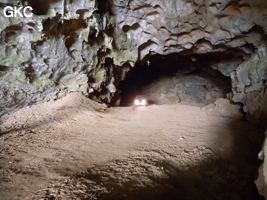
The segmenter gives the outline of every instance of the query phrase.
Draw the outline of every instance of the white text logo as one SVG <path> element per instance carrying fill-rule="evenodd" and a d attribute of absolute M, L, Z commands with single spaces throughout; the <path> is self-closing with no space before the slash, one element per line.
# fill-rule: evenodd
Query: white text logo
<path fill-rule="evenodd" d="M 3 14 L 4 12 L 4 16 L 9 18 L 12 17 L 18 17 L 16 16 L 25 17 L 32 17 L 33 13 L 31 11 L 34 9 L 30 6 L 22 7 L 18 7 L 6 6 L 4 9 Z M 26 11 L 29 10 L 28 12 Z"/>

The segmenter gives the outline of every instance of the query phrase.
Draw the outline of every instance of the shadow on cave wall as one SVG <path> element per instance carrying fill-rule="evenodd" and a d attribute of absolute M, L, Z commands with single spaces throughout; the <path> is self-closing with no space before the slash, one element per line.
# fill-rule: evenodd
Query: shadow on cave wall
<path fill-rule="evenodd" d="M 205 146 L 199 146 L 196 151 L 192 149 L 186 149 L 186 155 L 199 160 L 193 160 L 196 164 L 183 167 L 174 163 L 178 155 L 171 154 L 164 149 L 151 149 L 147 148 L 140 151 L 140 154 L 129 157 L 114 160 L 106 165 L 96 166 L 88 169 L 87 172 L 77 175 L 74 179 L 81 179 L 83 183 L 87 186 L 87 198 L 81 199 L 88 199 L 92 198 L 91 193 L 95 199 L 110 200 L 124 199 L 129 200 L 143 199 L 150 200 L 160 200 L 164 199 L 169 200 L 236 200 L 265 200 L 262 196 L 258 194 L 254 181 L 257 177 L 257 169 L 261 162 L 257 158 L 257 154 L 260 150 L 263 139 L 262 131 L 257 132 L 256 127 L 252 128 L 248 123 L 244 126 L 243 122 L 234 121 L 230 121 L 226 130 L 230 131 L 233 138 L 234 147 L 226 158 L 222 158 Z M 216 136 L 224 138 L 222 134 L 227 134 L 222 132 Z"/>
<path fill-rule="evenodd" d="M 0 1 L 0 7 L 4 8 L 4 7 L 8 5 L 11 6 L 31 6 L 33 10 L 32 11 L 33 14 L 39 16 L 48 14 L 48 12 L 50 8 L 51 4 L 61 2 L 63 3 L 65 1 L 61 0 L 27 0 L 20 0 L 16 1 L 8 3 L 1 3 Z M 64 4 L 63 7 L 65 6 Z"/>
<path fill-rule="evenodd" d="M 33 11 L 32 11 L 34 15 L 46 15 L 48 12 L 50 8 L 50 5 L 54 3 L 61 2 L 65 2 L 62 0 L 37 0 L 39 1 L 33 0 L 21 0 L 22 5 L 26 6 L 27 5 L 31 6 L 33 9 Z"/>
<path fill-rule="evenodd" d="M 211 64 L 217 64 L 225 58 L 221 58 L 217 55 L 194 55 L 184 56 L 176 54 L 171 54 L 166 56 L 158 55 L 151 56 L 148 63 L 143 64 L 138 62 L 135 67 L 131 69 L 126 78 L 120 84 L 118 88 L 121 92 L 121 106 L 130 106 L 135 96 L 140 95 L 146 96 L 151 103 L 161 104 L 168 103 L 175 103 L 184 102 L 189 100 L 195 103 L 206 105 L 212 103 L 219 98 L 225 98 L 227 93 L 231 92 L 231 83 L 230 78 L 222 75 L 219 71 L 215 70 L 210 67 Z"/>

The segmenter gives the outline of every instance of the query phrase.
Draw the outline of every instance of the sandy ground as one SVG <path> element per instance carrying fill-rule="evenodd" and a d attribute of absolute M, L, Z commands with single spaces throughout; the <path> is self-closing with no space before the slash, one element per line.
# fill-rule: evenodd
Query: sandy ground
<path fill-rule="evenodd" d="M 258 195 L 254 182 L 257 177 L 257 170 L 260 163 L 256 156 L 260 150 L 262 137 L 261 130 L 247 122 L 224 118 L 206 112 L 203 108 L 186 105 L 152 105 L 145 107 L 120 107 L 108 108 L 104 105 L 96 103 L 77 93 L 73 93 L 60 100 L 26 108 L 1 118 L 1 147 L 0 155 L 1 162 L 0 175 L 1 181 L 0 186 L 1 200 L 29 199 L 40 200 L 102 199 L 115 200 L 125 199 L 140 200 L 168 199 L 183 200 L 231 200 L 240 199 L 244 200 L 263 199 Z"/>

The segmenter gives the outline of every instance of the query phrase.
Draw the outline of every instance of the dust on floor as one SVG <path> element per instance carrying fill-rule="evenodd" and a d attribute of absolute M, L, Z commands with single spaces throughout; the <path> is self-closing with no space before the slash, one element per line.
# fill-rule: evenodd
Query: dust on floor
<path fill-rule="evenodd" d="M 202 108 L 186 105 L 152 105 L 145 107 L 138 107 L 134 109 L 130 107 L 120 107 L 108 108 L 104 105 L 92 101 L 77 93 L 73 93 L 60 100 L 26 108 L 1 118 L 1 149 L 0 154 L 1 164 L 0 173 L 1 181 L 0 186 L 1 200 L 28 199 L 60 199 L 64 200 L 77 199 L 86 199 L 90 200 L 99 199 L 126 199 L 134 200 L 138 199 L 155 200 L 160 199 L 191 200 L 219 200 L 224 199 L 241 200 L 263 199 L 257 192 L 254 182 L 260 162 L 257 158 L 262 142 L 261 130 L 245 121 L 224 118 L 214 115 Z"/>

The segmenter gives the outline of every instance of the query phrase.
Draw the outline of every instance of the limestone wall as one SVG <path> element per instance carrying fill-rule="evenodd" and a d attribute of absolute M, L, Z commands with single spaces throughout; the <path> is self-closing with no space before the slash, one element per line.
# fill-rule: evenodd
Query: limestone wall
<path fill-rule="evenodd" d="M 94 99 L 106 102 L 115 102 L 118 94 L 116 87 L 123 78 L 129 69 L 137 61 L 146 61 L 150 55 L 157 54 L 166 55 L 172 53 L 187 54 L 204 54 L 219 53 L 239 57 L 246 61 L 257 51 L 260 44 L 266 40 L 267 22 L 266 17 L 267 1 L 252 1 L 246 0 L 238 1 L 228 0 L 222 2 L 218 0 L 177 0 L 168 1 L 158 0 L 149 1 L 139 0 L 77 0 L 37 1 L 25 0 L 23 4 L 32 6 L 34 15 L 30 18 L 6 18 L 3 14 L 4 7 L 8 5 L 22 6 L 21 1 L 17 0 L 8 1 L 2 0 L 0 4 L 0 30 L 1 34 L 0 53 L 0 115 L 10 112 L 22 107 L 55 99 L 74 91 L 80 91 Z M 224 65 L 220 67 L 220 71 L 225 71 Z"/>
<path fill-rule="evenodd" d="M 71 92 L 82 92 L 90 97 L 100 101 L 109 102 L 115 102 L 118 94 L 116 87 L 136 61 L 147 61 L 150 55 L 159 54 L 166 55 L 172 53 L 187 55 L 196 54 L 201 55 L 214 53 L 242 59 L 244 63 L 240 65 L 225 63 L 213 67 L 232 79 L 233 101 L 243 103 L 245 111 L 249 120 L 256 121 L 260 120 L 266 126 L 267 100 L 266 88 L 267 68 L 266 46 L 267 22 L 267 1 L 259 0 L 164 0 L 45 0 L 36 1 L 31 0 L 0 0 L 0 116 L 23 107 L 56 99 Z M 27 18 L 18 17 L 14 18 L 6 18 L 3 14 L 4 7 L 8 5 L 15 6 L 24 6 L 29 5 L 33 7 L 33 17 Z"/>

